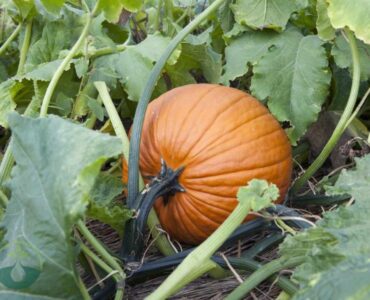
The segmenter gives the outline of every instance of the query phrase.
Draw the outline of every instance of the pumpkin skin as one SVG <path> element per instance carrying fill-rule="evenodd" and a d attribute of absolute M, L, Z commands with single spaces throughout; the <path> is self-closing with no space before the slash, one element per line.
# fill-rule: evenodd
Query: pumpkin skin
<path fill-rule="evenodd" d="M 185 192 L 180 192 L 170 197 L 166 205 L 161 197 L 156 202 L 154 206 L 163 229 L 167 231 L 171 237 L 181 242 L 195 245 L 200 243 L 216 230 L 229 215 L 237 204 L 236 195 L 239 187 L 246 185 L 253 178 L 264 179 L 277 185 L 281 195 L 276 202 L 281 204 L 291 181 L 292 159 L 290 142 L 281 126 L 260 102 L 248 94 L 233 88 L 210 84 L 192 84 L 173 89 L 162 95 L 149 104 L 144 121 L 140 154 L 140 169 L 143 176 L 156 176 L 160 171 L 162 158 L 171 169 L 175 170 L 182 166 L 186 167 L 179 178 L 179 183 L 185 188 Z M 250 214 L 245 220 L 254 219 Z"/>

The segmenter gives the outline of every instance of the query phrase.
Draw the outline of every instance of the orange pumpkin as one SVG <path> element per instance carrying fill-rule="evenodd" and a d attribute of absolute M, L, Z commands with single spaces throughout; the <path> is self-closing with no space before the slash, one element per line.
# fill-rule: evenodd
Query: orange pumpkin
<path fill-rule="evenodd" d="M 171 169 L 175 170 L 182 166 L 185 167 L 179 178 L 179 183 L 186 190 L 172 195 L 167 203 L 160 197 L 154 205 L 162 226 L 174 239 L 189 244 L 198 244 L 207 238 L 226 219 L 237 204 L 236 194 L 240 186 L 244 186 L 253 178 L 264 179 L 277 185 L 280 191 L 278 203 L 282 201 L 290 184 L 292 164 L 291 147 L 284 130 L 264 106 L 257 100 L 248 94 L 233 88 L 210 84 L 193 84 L 174 89 L 162 95 L 149 104 L 144 121 L 140 154 L 140 169 L 143 177 L 156 176 L 161 170 L 161 157 Z M 246 220 L 251 220 L 253 216 L 248 216 Z"/>

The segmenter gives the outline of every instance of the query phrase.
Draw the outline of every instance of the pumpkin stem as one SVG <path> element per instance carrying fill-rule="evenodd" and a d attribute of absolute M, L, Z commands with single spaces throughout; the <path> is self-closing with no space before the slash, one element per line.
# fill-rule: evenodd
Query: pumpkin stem
<path fill-rule="evenodd" d="M 131 269 L 134 264 L 132 264 L 140 259 L 144 246 L 144 229 L 149 213 L 158 197 L 164 197 L 165 204 L 167 204 L 171 196 L 178 192 L 185 192 L 185 189 L 178 183 L 178 179 L 185 167 L 181 167 L 176 170 L 170 169 L 162 158 L 161 160 L 161 169 L 158 175 L 154 177 L 151 181 L 139 195 L 137 201 L 136 200 L 137 205 L 134 210 L 135 212 L 134 217 L 126 223 L 121 255 L 122 259 L 127 263 L 132 263 L 127 267 Z"/>

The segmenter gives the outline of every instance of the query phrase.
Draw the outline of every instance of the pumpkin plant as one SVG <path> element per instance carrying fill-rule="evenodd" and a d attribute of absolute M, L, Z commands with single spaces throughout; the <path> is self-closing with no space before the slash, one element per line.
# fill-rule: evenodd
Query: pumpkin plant
<path fill-rule="evenodd" d="M 228 297 L 239 300 L 265 278 L 275 282 L 282 290 L 296 299 L 325 298 L 331 292 L 334 299 L 357 296 L 356 291 L 368 290 L 368 265 L 361 249 L 366 249 L 367 215 L 368 158 L 358 161 L 356 173 L 342 173 L 330 196 L 322 194 L 323 182 L 333 184 L 336 176 L 329 172 L 334 165 L 322 166 L 347 128 L 359 125 L 361 131 L 349 134 L 364 145 L 369 141 L 369 106 L 365 101 L 370 92 L 369 46 L 370 32 L 367 21 L 370 11 L 369 0 L 280 1 L 224 0 L 205 1 L 133 0 L 43 1 L 2 0 L 0 6 L 0 146 L 3 151 L 0 155 L 0 293 L 2 297 L 92 299 L 123 298 L 127 286 L 178 267 L 148 299 L 161 299 L 169 296 L 205 272 L 213 278 L 224 277 L 230 267 L 254 273 Z M 337 126 L 321 153 L 307 142 L 305 135 L 322 111 L 339 115 Z M 279 203 L 285 200 L 294 206 L 348 204 L 326 215 L 316 226 L 293 209 Z M 89 226 L 90 219 L 108 225 L 122 240 L 122 250 L 105 245 L 106 235 L 100 241 Z M 257 235 L 262 238 L 237 257 L 218 255 L 238 240 Z M 165 257 L 148 262 L 143 256 L 145 223 L 152 236 L 152 243 Z M 319 194 L 297 195 L 318 169 L 329 177 L 315 185 Z M 278 259 L 266 264 L 255 258 L 283 241 Z M 164 231 L 173 238 L 188 245 L 186 250 L 176 253 Z M 275 275 L 282 269 L 297 267 L 293 282 L 286 276 Z M 292 152 L 297 166 L 297 179 L 289 190 L 292 167 Z M 133 120 L 130 141 L 122 124 Z M 122 159 L 123 163 L 127 197 L 122 196 Z M 250 210 L 264 209 L 258 218 L 251 220 Z M 345 283 L 338 289 L 327 288 L 333 281 Z M 312 164 L 307 157 L 310 152 L 319 154 Z M 299 164 L 307 171 L 301 176 Z"/>

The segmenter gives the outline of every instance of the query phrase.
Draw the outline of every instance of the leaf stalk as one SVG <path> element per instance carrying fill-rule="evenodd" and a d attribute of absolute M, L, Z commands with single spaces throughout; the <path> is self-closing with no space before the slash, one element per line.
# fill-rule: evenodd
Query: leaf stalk
<path fill-rule="evenodd" d="M 3 54 L 12 41 L 16 38 L 20 31 L 22 27 L 22 23 L 19 23 L 13 32 L 4 43 L 0 48 L 0 57 Z"/>
<path fill-rule="evenodd" d="M 234 300 L 243 299 L 248 292 L 249 292 L 260 283 L 274 274 L 284 269 L 294 267 L 304 262 L 306 257 L 299 256 L 301 257 L 296 257 L 285 259 L 287 258 L 280 258 L 272 261 L 264 265 L 259 269 L 248 277 L 246 281 L 245 281 L 240 285 L 230 294 L 224 300 Z"/>

